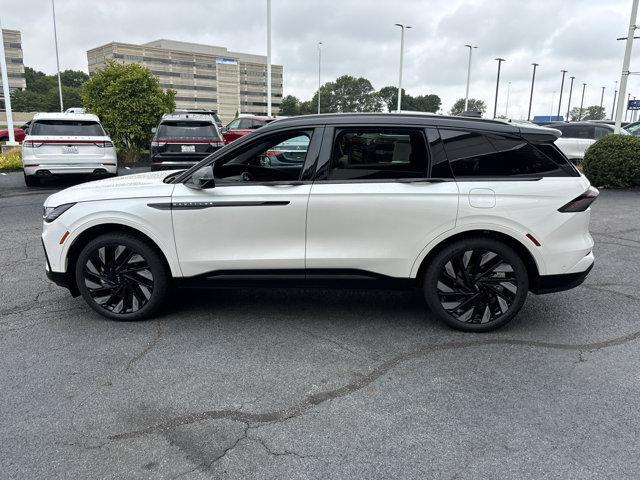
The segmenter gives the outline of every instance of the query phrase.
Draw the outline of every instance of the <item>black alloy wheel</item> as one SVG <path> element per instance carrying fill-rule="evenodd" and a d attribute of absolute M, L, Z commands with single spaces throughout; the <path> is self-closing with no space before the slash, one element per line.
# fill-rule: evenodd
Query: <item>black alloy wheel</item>
<path fill-rule="evenodd" d="M 474 241 L 462 241 L 446 248 L 438 254 L 428 269 L 425 279 L 425 296 L 432 310 L 441 319 L 454 328 L 467 331 L 488 331 L 503 325 L 513 318 L 523 304 L 528 288 L 528 281 L 526 269 L 522 261 L 510 247 L 491 239 L 478 239 Z"/>
<path fill-rule="evenodd" d="M 166 269 L 157 252 L 144 242 L 134 237 L 124 234 L 106 234 L 88 243 L 82 251 L 76 264 L 76 280 L 80 291 L 87 302 L 94 310 L 110 318 L 120 320 L 135 320 L 147 317 L 158 308 L 164 298 L 168 283 Z"/>

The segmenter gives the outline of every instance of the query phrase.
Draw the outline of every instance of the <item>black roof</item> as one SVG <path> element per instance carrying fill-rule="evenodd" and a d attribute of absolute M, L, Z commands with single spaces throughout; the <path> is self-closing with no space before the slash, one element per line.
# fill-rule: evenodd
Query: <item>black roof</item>
<path fill-rule="evenodd" d="M 305 127 L 317 125 L 330 125 L 353 124 L 363 125 L 383 123 L 390 126 L 431 126 L 460 128 L 472 130 L 493 131 L 501 133 L 510 133 L 540 137 L 547 137 L 551 141 L 560 136 L 560 132 L 550 128 L 543 127 L 533 124 L 508 121 L 457 116 L 446 116 L 433 114 L 415 113 L 332 113 L 326 114 L 304 115 L 277 119 L 261 129 L 263 131 L 267 129 L 274 130 L 284 127 Z"/>

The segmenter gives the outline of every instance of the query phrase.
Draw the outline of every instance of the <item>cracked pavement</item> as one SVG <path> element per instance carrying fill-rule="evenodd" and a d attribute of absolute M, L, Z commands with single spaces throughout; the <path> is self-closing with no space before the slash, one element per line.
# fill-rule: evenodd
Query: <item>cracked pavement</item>
<path fill-rule="evenodd" d="M 58 185 L 25 190 L 20 173 L 0 177 L 0 386 L 0 479 L 70 478 L 162 479 L 399 478 L 469 479 L 482 478 L 637 478 L 640 471 L 640 412 L 637 407 L 640 384 L 640 191 L 603 191 L 593 208 L 591 229 L 596 241 L 596 266 L 583 286 L 565 293 L 530 297 L 518 318 L 496 333 L 477 335 L 454 332 L 432 321 L 418 292 L 343 291 L 278 289 L 182 291 L 173 297 L 165 313 L 153 321 L 121 324 L 104 319 L 46 279 L 40 240 L 42 202 Z"/>

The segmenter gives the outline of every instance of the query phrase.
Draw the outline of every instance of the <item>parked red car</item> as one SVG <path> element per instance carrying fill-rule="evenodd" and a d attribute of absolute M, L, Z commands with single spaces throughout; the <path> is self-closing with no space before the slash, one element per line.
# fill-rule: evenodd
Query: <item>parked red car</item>
<path fill-rule="evenodd" d="M 24 129 L 20 128 L 14 127 L 14 133 L 15 141 L 18 142 L 22 142 L 24 139 L 26 135 Z M 9 139 L 9 132 L 8 128 L 3 128 L 5 129 L 0 129 L 0 141 L 8 141 Z"/>
<path fill-rule="evenodd" d="M 243 116 L 233 120 L 222 130 L 222 134 L 226 145 L 227 144 L 251 132 L 256 129 L 261 127 L 274 120 L 275 119 L 269 117 L 249 116 Z"/>

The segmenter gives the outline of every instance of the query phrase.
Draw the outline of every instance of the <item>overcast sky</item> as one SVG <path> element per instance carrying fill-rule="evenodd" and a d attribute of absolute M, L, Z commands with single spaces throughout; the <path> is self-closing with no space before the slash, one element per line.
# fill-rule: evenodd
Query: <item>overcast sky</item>
<path fill-rule="evenodd" d="M 272 0 L 273 62 L 284 65 L 284 91 L 304 99 L 310 98 L 317 87 L 317 41 L 323 41 L 323 82 L 344 74 L 367 77 L 376 89 L 389 85 L 397 85 L 400 35 L 396 22 L 412 25 L 405 38 L 405 61 L 403 85 L 412 95 L 434 93 L 443 99 L 443 111 L 448 112 L 455 100 L 464 96 L 468 49 L 463 46 L 469 42 L 479 47 L 474 53 L 470 96 L 484 100 L 492 113 L 495 93 L 496 57 L 504 58 L 497 112 L 505 114 L 507 83 L 511 82 L 509 117 L 526 118 L 531 78 L 531 62 L 539 63 L 532 114 L 551 114 L 554 95 L 556 112 L 562 69 L 568 70 L 562 109 L 566 113 L 569 75 L 576 76 L 572 105 L 579 105 L 582 83 L 587 83 L 585 105 L 600 104 L 601 87 L 606 86 L 604 106 L 610 114 L 614 84 L 620 77 L 624 43 L 615 39 L 625 36 L 628 28 L 631 0 L 294 0 Z M 235 51 L 262 54 L 266 52 L 266 0 L 190 0 L 172 1 L 56 0 L 61 67 L 87 71 L 86 50 L 111 41 L 138 43 L 164 38 L 223 46 Z M 1 0 L 5 8 L 0 7 L 3 27 L 22 30 L 25 65 L 50 73 L 56 71 L 50 0 L 31 0 L 7 6 L 8 0 Z M 632 75 L 628 90 L 640 98 L 640 77 Z M 640 71 L 640 45 L 636 45 L 630 70 Z"/>

